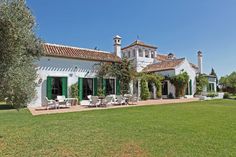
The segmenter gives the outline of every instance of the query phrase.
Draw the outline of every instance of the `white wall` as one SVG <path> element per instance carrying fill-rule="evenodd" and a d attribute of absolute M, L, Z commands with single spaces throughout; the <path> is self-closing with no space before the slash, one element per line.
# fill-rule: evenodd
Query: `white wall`
<path fill-rule="evenodd" d="M 196 91 L 196 70 L 193 68 L 192 67 L 189 63 L 187 59 L 185 59 L 182 64 L 178 66 L 175 70 L 176 75 L 180 74 L 183 68 L 185 72 L 187 72 L 190 78 L 188 78 L 192 80 L 192 95 L 194 95 Z"/>
<path fill-rule="evenodd" d="M 137 72 L 141 72 L 147 65 L 154 63 L 154 60 L 156 56 L 157 51 L 156 50 L 156 49 L 144 47 L 142 46 L 136 45 L 132 47 L 130 47 L 122 51 L 123 55 L 127 57 L 131 60 L 133 60 L 134 65 Z M 143 57 L 139 57 L 139 49 L 142 49 L 143 53 Z M 149 58 L 145 57 L 145 50 L 149 52 Z M 154 58 L 151 58 L 151 52 L 154 52 Z M 127 53 L 130 52 L 130 57 L 127 56 Z M 135 56 L 133 56 L 133 52 L 135 52 Z"/>
<path fill-rule="evenodd" d="M 94 78 L 96 75 L 96 67 L 100 65 L 98 64 L 101 62 L 91 61 L 79 60 L 75 59 L 71 59 L 52 57 L 42 57 L 36 64 L 38 69 L 37 74 L 38 72 L 38 78 L 36 81 L 37 83 L 40 78 L 42 79 L 42 83 L 37 86 L 36 89 L 36 96 L 33 100 L 29 105 L 29 106 L 33 107 L 37 107 L 42 106 L 45 100 L 46 92 L 46 88 L 47 78 L 48 76 L 61 77 L 67 77 L 68 79 L 68 88 L 73 84 L 77 82 L 79 77 Z"/>

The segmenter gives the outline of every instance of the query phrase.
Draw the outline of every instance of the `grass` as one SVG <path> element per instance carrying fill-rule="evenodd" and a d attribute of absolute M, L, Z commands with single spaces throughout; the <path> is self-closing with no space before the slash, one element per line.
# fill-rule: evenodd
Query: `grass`
<path fill-rule="evenodd" d="M 213 101 L 196 102 L 181 104 L 154 106 L 135 107 L 118 109 L 90 111 L 38 116 L 32 116 L 26 108 L 18 112 L 13 109 L 0 109 L 0 156 L 22 156 L 26 157 L 37 156 L 106 156 L 129 156 L 166 156 L 170 157 L 175 156 L 204 156 L 223 157 L 236 156 L 236 100 L 211 100 Z"/>
<path fill-rule="evenodd" d="M 230 97 L 232 99 L 236 99 L 236 95 L 231 94 Z"/>

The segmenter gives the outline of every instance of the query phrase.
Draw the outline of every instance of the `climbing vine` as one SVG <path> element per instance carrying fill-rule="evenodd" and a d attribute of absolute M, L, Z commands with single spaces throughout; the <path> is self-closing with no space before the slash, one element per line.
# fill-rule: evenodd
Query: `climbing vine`
<path fill-rule="evenodd" d="M 175 94 L 177 98 L 181 97 L 185 95 L 185 90 L 188 84 L 189 78 L 189 74 L 188 76 L 187 72 L 181 72 L 180 74 L 170 77 L 170 81 L 175 87 L 175 93 L 177 94 Z"/>
<path fill-rule="evenodd" d="M 142 100 L 146 100 L 150 97 L 150 93 L 148 87 L 148 83 L 145 79 L 141 79 L 141 92 L 140 96 Z"/>
<path fill-rule="evenodd" d="M 146 93 L 146 87 L 145 87 L 146 85 L 148 90 L 148 83 L 154 84 L 156 88 L 156 94 L 157 98 L 160 98 L 162 94 L 162 85 L 161 81 L 163 80 L 163 77 L 157 74 L 151 74 L 143 73 L 139 73 L 139 77 L 141 78 L 141 99 L 143 99 L 142 97 L 142 93 Z M 144 94 L 145 96 L 148 94 Z M 145 80 L 146 83 L 144 83 Z M 150 97 L 150 92 L 149 95 Z M 143 80 L 143 83 L 142 81 Z M 148 91 L 149 93 L 149 90 Z"/>
<path fill-rule="evenodd" d="M 208 85 L 208 81 L 207 77 L 202 74 L 199 74 L 196 78 L 196 94 L 202 94 L 200 93 L 204 90 L 202 89 Z"/>

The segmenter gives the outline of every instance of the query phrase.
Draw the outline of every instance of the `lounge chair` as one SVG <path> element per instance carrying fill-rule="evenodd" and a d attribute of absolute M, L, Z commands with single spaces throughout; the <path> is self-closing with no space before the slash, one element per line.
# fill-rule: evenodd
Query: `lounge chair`
<path fill-rule="evenodd" d="M 46 97 L 45 96 L 46 104 L 45 103 L 47 111 L 48 109 L 53 108 L 55 109 L 58 108 L 58 103 L 54 100 L 50 100 Z"/>

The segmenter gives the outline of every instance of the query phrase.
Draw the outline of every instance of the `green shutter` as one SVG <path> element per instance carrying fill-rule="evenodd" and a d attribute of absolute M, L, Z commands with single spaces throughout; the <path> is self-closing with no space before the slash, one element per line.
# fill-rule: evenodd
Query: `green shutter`
<path fill-rule="evenodd" d="M 185 95 L 188 95 L 189 84 L 187 84 L 187 87 L 185 89 Z"/>
<path fill-rule="evenodd" d="M 120 95 L 120 82 L 117 78 L 116 81 L 116 95 Z"/>
<path fill-rule="evenodd" d="M 104 95 L 106 95 L 106 79 L 103 78 L 103 85 Z"/>
<path fill-rule="evenodd" d="M 47 77 L 47 97 L 48 99 L 52 99 L 52 77 Z"/>
<path fill-rule="evenodd" d="M 82 100 L 83 100 L 83 78 L 78 78 L 78 91 L 79 99 Z"/>
<path fill-rule="evenodd" d="M 190 85 L 190 95 L 192 95 L 192 81 L 191 79 L 189 83 Z"/>
<path fill-rule="evenodd" d="M 93 78 L 94 89 L 94 93 L 92 93 L 96 96 L 97 96 L 98 84 L 97 83 L 98 79 L 97 78 Z"/>
<path fill-rule="evenodd" d="M 61 78 L 62 82 L 62 95 L 66 97 L 67 99 L 68 94 L 67 90 L 68 92 L 68 84 L 67 77 L 63 77 Z"/>

